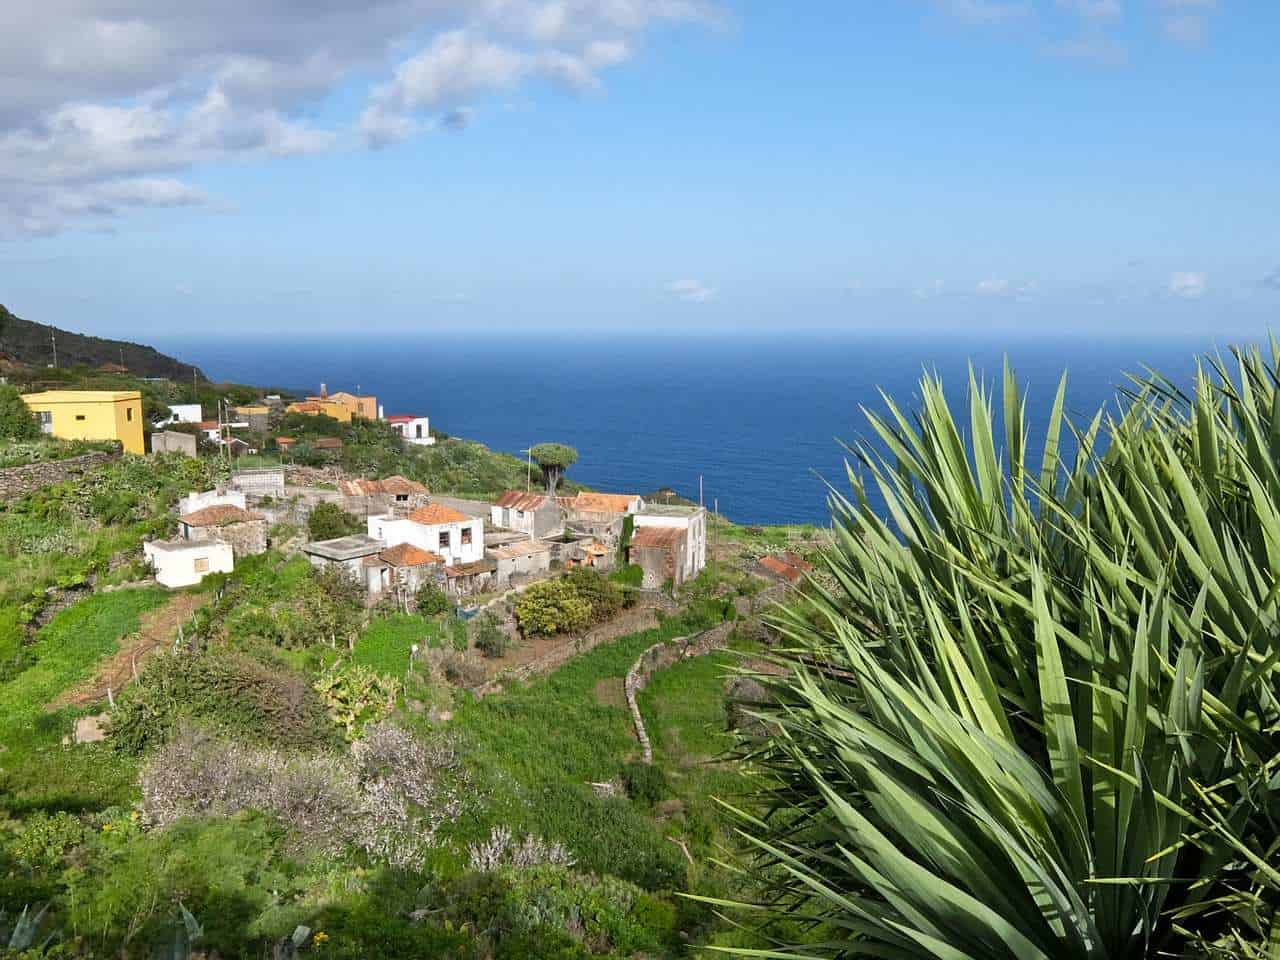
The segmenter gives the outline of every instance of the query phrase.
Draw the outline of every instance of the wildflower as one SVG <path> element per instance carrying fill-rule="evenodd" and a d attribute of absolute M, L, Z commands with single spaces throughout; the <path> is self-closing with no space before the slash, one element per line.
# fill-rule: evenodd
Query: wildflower
<path fill-rule="evenodd" d="M 110 823 L 107 823 L 102 825 L 102 832 L 106 833 L 110 832 L 114 829 L 114 825 Z"/>
<path fill-rule="evenodd" d="M 329 935 L 323 931 L 317 931 L 313 937 L 313 945 L 318 947 L 323 945 L 327 941 L 329 940 Z"/>

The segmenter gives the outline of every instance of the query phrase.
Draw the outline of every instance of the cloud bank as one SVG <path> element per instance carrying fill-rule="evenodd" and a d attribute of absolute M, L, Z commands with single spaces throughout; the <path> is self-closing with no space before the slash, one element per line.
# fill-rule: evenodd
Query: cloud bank
<path fill-rule="evenodd" d="M 199 204 L 208 198 L 182 180 L 193 168 L 211 162 L 313 153 L 331 149 L 350 132 L 308 120 L 308 115 L 343 83 L 362 83 L 366 102 L 357 131 L 368 146 L 383 146 L 429 130 L 461 131 L 471 122 L 474 102 L 540 81 L 577 94 L 599 90 L 604 72 L 633 58 L 649 32 L 663 25 L 713 21 L 717 11 L 697 0 L 294 0 L 45 0 L 0 4 L 0 237 L 48 235 L 76 226 L 105 224 L 131 209 Z"/>

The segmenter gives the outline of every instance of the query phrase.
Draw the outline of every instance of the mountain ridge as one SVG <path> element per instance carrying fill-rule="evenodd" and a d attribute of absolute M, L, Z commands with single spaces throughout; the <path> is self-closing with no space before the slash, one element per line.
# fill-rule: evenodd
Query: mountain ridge
<path fill-rule="evenodd" d="M 188 380 L 195 376 L 202 380 L 209 380 L 198 367 L 165 354 L 152 347 L 130 341 L 81 334 L 18 317 L 0 303 L 0 356 L 31 367 L 44 367 L 52 362 L 55 336 L 58 368 L 67 368 L 82 365 L 94 368 L 122 366 L 136 376 Z"/>

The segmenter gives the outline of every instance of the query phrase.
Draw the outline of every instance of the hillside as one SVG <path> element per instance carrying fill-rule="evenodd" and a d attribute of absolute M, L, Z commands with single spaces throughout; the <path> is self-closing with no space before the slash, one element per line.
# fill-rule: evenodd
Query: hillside
<path fill-rule="evenodd" d="M 43 367 L 53 361 L 51 337 L 56 336 L 58 368 L 67 368 L 79 365 L 95 368 L 108 364 L 122 365 L 135 375 L 145 377 L 164 377 L 188 382 L 195 373 L 202 379 L 206 379 L 198 368 L 161 353 L 153 348 L 127 341 L 101 338 L 66 331 L 51 326 L 22 319 L 0 304 L 0 355 L 34 367 Z"/>

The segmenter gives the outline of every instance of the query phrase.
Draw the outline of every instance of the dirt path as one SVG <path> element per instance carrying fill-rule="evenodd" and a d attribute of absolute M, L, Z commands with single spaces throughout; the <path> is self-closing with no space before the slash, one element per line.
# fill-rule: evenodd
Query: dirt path
<path fill-rule="evenodd" d="M 135 678 L 145 657 L 173 643 L 178 627 L 189 619 L 196 609 L 209 599 L 206 595 L 185 593 L 176 595 L 165 604 L 142 615 L 139 631 L 122 638 L 119 650 L 100 663 L 93 677 L 65 691 L 46 706 L 50 712 L 69 706 L 83 707 L 108 698 L 108 690 L 116 694 Z"/>

